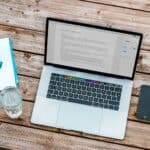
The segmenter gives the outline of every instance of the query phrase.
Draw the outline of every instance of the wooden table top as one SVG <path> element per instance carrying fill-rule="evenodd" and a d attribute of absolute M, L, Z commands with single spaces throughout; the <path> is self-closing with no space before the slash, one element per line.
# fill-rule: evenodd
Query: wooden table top
<path fill-rule="evenodd" d="M 8 118 L 2 110 L 0 110 L 0 147 L 12 149 L 34 149 L 38 150 L 42 149 L 69 150 L 112 150 L 127 150 L 150 149 L 150 124 L 136 119 L 135 115 L 138 101 L 139 91 L 142 84 L 150 84 L 150 0 L 75 0 L 0 0 L 0 36 L 3 37 L 8 35 L 12 37 L 14 45 L 16 62 L 17 62 L 18 72 L 20 81 L 20 85 L 23 95 L 23 114 L 21 118 L 17 120 L 12 120 Z M 132 97 L 128 119 L 126 135 L 124 140 L 116 140 L 82 133 L 53 128 L 34 125 L 30 123 L 30 119 L 33 106 L 40 76 L 43 64 L 44 51 L 45 23 L 47 15 L 49 16 L 93 24 L 122 29 L 141 32 L 145 35 L 143 40 L 135 76 Z"/>

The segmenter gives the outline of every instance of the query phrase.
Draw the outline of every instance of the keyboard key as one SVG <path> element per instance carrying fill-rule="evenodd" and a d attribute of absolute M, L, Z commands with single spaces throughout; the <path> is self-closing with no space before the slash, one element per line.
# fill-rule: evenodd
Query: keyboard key
<path fill-rule="evenodd" d="M 94 98 L 94 101 L 97 102 L 98 102 L 98 98 Z"/>
<path fill-rule="evenodd" d="M 79 95 L 79 99 L 83 99 L 83 95 Z"/>
<path fill-rule="evenodd" d="M 99 105 L 99 103 L 95 102 L 91 105 L 96 106 L 98 107 Z"/>
<path fill-rule="evenodd" d="M 82 90 L 86 90 L 86 86 L 82 86 Z"/>
<path fill-rule="evenodd" d="M 56 95 L 50 95 L 52 96 L 50 97 L 55 99 L 56 97 Z"/>
<path fill-rule="evenodd" d="M 107 96 L 107 99 L 110 100 L 111 100 L 111 96 Z"/>
<path fill-rule="evenodd" d="M 69 97 L 73 97 L 73 94 L 71 93 L 69 93 Z"/>
<path fill-rule="evenodd" d="M 86 95 L 86 91 L 82 91 L 82 95 Z"/>
<path fill-rule="evenodd" d="M 88 96 L 84 96 L 83 98 L 84 100 L 88 100 Z"/>
<path fill-rule="evenodd" d="M 109 90 L 109 87 L 107 86 L 105 86 L 105 90 Z"/>
<path fill-rule="evenodd" d="M 115 96 L 116 94 L 116 92 L 112 92 L 112 95 Z"/>
<path fill-rule="evenodd" d="M 99 85 L 97 84 L 95 84 L 95 88 L 99 88 Z"/>
<path fill-rule="evenodd" d="M 57 89 L 60 91 L 61 89 L 60 85 Z"/>
<path fill-rule="evenodd" d="M 102 99 L 98 99 L 99 103 L 101 103 L 105 101 Z"/>
<path fill-rule="evenodd" d="M 110 90 L 113 91 L 115 90 L 114 87 L 110 87 Z"/>
<path fill-rule="evenodd" d="M 113 106 L 111 105 L 108 106 L 110 107 L 108 108 L 113 109 Z"/>
<path fill-rule="evenodd" d="M 107 104 L 104 104 L 104 108 L 109 108 Z"/>
<path fill-rule="evenodd" d="M 116 97 L 113 96 L 112 99 L 114 101 L 116 101 Z"/>
<path fill-rule="evenodd" d="M 94 88 L 93 87 L 92 92 L 96 92 L 96 89 Z"/>
<path fill-rule="evenodd" d="M 71 92 L 71 89 L 69 88 L 66 89 L 67 92 Z"/>
<path fill-rule="evenodd" d="M 103 85 L 99 87 L 102 89 L 104 89 L 104 85 Z"/>
<path fill-rule="evenodd" d="M 65 92 L 66 90 L 66 88 L 62 88 L 62 91 Z"/>
<path fill-rule="evenodd" d="M 81 92 L 82 91 L 78 90 L 78 94 L 81 94 Z"/>
<path fill-rule="evenodd" d="M 54 91 L 54 94 L 57 95 L 58 93 L 58 91 Z"/>
<path fill-rule="evenodd" d="M 76 85 L 74 84 L 73 83 L 72 88 L 76 88 Z"/>
<path fill-rule="evenodd" d="M 109 95 L 111 94 L 111 91 L 107 91 L 106 94 Z"/>
<path fill-rule="evenodd" d="M 119 88 L 115 88 L 115 91 L 120 92 L 121 92 L 121 89 Z"/>
<path fill-rule="evenodd" d="M 115 105 L 114 110 L 118 110 L 119 108 L 120 107 L 116 106 Z"/>
<path fill-rule="evenodd" d="M 60 90 L 59 95 L 62 96 L 63 94 L 62 90 L 61 92 Z"/>
<path fill-rule="evenodd" d="M 103 96 L 101 94 L 97 94 L 97 97 L 100 98 Z"/>
<path fill-rule="evenodd" d="M 115 101 L 109 101 L 109 104 L 114 105 L 115 105 Z"/>
<path fill-rule="evenodd" d="M 67 86 L 69 89 L 71 86 L 71 84 L 68 83 Z"/>
<path fill-rule="evenodd" d="M 76 93 L 77 90 L 76 89 L 72 89 L 72 93 Z"/>
<path fill-rule="evenodd" d="M 84 85 L 84 82 L 80 82 L 80 85 Z"/>
<path fill-rule="evenodd" d="M 108 100 L 104 100 L 104 103 L 107 104 L 108 102 Z"/>
<path fill-rule="evenodd" d="M 102 95 L 102 99 L 106 99 L 106 95 Z"/>
<path fill-rule="evenodd" d="M 50 98 L 52 96 L 49 94 L 47 94 L 47 98 Z"/>
<path fill-rule="evenodd" d="M 103 108 L 104 106 L 104 104 L 100 103 L 102 104 L 98 104 L 100 105 L 98 106 Z"/>
<path fill-rule="evenodd" d="M 67 98 L 68 94 L 67 91 L 66 93 L 65 91 L 64 96 L 66 96 Z"/>
<path fill-rule="evenodd" d="M 87 91 L 91 91 L 91 88 L 89 87 L 87 87 Z"/>
<path fill-rule="evenodd" d="M 92 96 L 95 97 L 96 97 L 96 93 L 92 93 Z"/>
<path fill-rule="evenodd" d="M 89 101 L 93 101 L 93 97 L 89 97 Z"/>
<path fill-rule="evenodd" d="M 90 105 L 92 105 L 92 102 L 88 101 L 81 101 L 81 104 Z"/>
<path fill-rule="evenodd" d="M 74 94 L 74 97 L 75 99 L 78 98 L 78 94 Z"/>

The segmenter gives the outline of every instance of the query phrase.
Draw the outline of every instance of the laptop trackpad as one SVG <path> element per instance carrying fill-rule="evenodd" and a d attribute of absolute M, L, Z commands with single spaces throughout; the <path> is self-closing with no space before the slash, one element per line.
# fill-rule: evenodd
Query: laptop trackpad
<path fill-rule="evenodd" d="M 76 130 L 85 132 L 90 133 L 99 133 L 100 129 L 100 123 L 102 115 L 102 109 L 94 107 L 72 103 L 65 102 L 61 104 L 60 109 L 58 114 L 57 127 L 58 127 L 71 130 Z"/>

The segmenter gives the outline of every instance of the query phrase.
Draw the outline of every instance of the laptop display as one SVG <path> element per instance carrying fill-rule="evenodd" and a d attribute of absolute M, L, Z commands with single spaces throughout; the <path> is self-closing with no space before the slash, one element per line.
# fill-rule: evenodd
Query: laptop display
<path fill-rule="evenodd" d="M 47 50 L 46 61 L 48 63 L 55 64 L 83 69 L 115 75 L 127 77 L 132 78 L 133 76 L 136 59 L 139 48 L 140 39 L 140 35 L 136 34 L 132 34 L 100 28 L 96 28 L 84 25 L 58 21 L 56 20 L 48 20 Z"/>

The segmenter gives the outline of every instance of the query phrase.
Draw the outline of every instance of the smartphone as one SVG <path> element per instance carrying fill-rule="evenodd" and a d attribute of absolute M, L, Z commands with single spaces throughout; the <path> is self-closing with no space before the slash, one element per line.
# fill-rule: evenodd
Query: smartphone
<path fill-rule="evenodd" d="M 140 119 L 147 121 L 150 121 L 150 86 L 148 85 L 143 85 L 141 88 L 140 93 L 138 106 L 136 116 L 139 120 Z"/>

